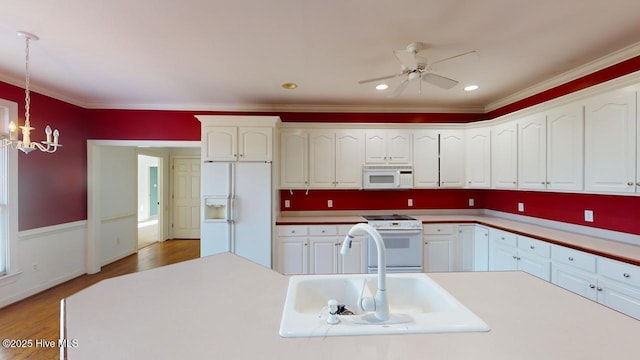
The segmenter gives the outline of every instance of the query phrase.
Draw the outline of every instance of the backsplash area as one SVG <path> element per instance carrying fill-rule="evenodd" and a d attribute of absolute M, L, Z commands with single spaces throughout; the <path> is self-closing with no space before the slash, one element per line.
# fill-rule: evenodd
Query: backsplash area
<path fill-rule="evenodd" d="M 504 190 L 433 189 L 411 189 L 409 190 L 308 190 L 280 191 L 280 210 L 285 211 L 375 210 L 397 209 L 486 209 L 563 222 L 640 235 L 640 196 L 623 196 Z M 584 217 L 585 210 L 593 210 L 593 222 L 585 222 Z M 523 211 L 518 211 L 518 203 L 523 203 Z M 473 206 L 469 205 L 469 199 L 473 199 Z M 410 207 L 409 200 L 414 204 Z"/>

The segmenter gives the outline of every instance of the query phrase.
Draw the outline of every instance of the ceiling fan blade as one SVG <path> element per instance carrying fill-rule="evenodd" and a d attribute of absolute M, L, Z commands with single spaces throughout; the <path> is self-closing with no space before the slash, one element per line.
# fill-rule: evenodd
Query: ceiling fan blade
<path fill-rule="evenodd" d="M 386 76 L 375 78 L 358 81 L 359 84 L 363 84 L 383 80 L 394 78 L 403 74 L 404 73 L 400 73 L 398 74 L 397 74 Z"/>
<path fill-rule="evenodd" d="M 398 60 L 399 60 L 402 65 L 409 69 L 416 69 L 417 67 L 416 56 L 415 52 L 406 50 L 396 50 L 395 49 L 394 54 Z"/>
<path fill-rule="evenodd" d="M 444 89 L 450 89 L 459 83 L 458 81 L 448 78 L 436 74 L 430 73 L 426 73 L 422 75 L 422 80 L 426 82 Z"/>
<path fill-rule="evenodd" d="M 403 80 L 389 96 L 390 97 L 396 97 L 400 94 L 402 93 L 409 83 L 409 79 L 408 78 L 404 80 Z"/>
<path fill-rule="evenodd" d="M 476 51 L 470 51 L 468 52 L 467 52 L 450 57 L 436 61 L 430 64 L 430 67 L 434 68 L 433 67 L 433 66 L 450 60 L 457 59 L 465 57 L 477 56 L 478 55 Z"/>

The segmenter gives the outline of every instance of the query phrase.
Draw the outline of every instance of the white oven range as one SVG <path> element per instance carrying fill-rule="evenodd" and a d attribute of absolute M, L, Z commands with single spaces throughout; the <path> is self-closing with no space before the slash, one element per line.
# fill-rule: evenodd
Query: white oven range
<path fill-rule="evenodd" d="M 391 273 L 396 272 L 422 272 L 422 256 L 423 252 L 422 239 L 422 225 L 421 221 L 406 215 L 391 214 L 393 215 L 363 215 L 362 217 L 374 228 L 379 232 L 383 239 L 386 249 L 387 272 Z M 378 267 L 376 249 L 374 242 L 370 240 L 368 241 L 368 273 L 377 273 Z"/>

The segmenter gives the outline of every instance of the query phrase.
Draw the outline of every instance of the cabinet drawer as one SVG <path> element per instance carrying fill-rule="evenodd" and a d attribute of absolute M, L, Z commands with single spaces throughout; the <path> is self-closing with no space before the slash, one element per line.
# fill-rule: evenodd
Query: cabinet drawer
<path fill-rule="evenodd" d="M 598 272 L 599 274 L 614 280 L 627 284 L 640 287 L 640 267 L 620 262 L 602 258 L 598 258 Z"/>
<path fill-rule="evenodd" d="M 552 258 L 553 262 L 558 262 L 570 265 L 585 271 L 596 273 L 596 256 L 591 254 L 586 253 L 581 251 L 568 248 L 560 246 L 554 245 L 551 250 Z"/>
<path fill-rule="evenodd" d="M 309 235 L 314 236 L 333 236 L 337 235 L 337 226 L 335 225 L 310 225 L 309 228 Z"/>
<path fill-rule="evenodd" d="M 350 224 L 338 225 L 338 232 L 337 234 L 341 236 L 346 236 L 351 228 L 356 225 L 355 222 L 354 224 Z"/>
<path fill-rule="evenodd" d="M 301 236 L 308 235 L 308 226 L 304 225 L 289 225 L 285 226 L 277 226 L 277 232 L 278 236 L 286 237 L 289 236 Z"/>
<path fill-rule="evenodd" d="M 523 236 L 519 236 L 517 240 L 517 246 L 519 250 L 521 250 L 532 253 L 547 259 L 551 256 L 550 252 L 551 244 L 546 242 L 531 238 Z"/>
<path fill-rule="evenodd" d="M 445 234 L 447 235 L 456 233 L 457 228 L 457 224 L 424 224 L 423 227 L 423 235 L 441 235 Z"/>
<path fill-rule="evenodd" d="M 496 229 L 490 229 L 489 233 L 490 239 L 497 244 L 502 244 L 508 246 L 516 247 L 517 243 L 517 235 L 512 233 Z"/>

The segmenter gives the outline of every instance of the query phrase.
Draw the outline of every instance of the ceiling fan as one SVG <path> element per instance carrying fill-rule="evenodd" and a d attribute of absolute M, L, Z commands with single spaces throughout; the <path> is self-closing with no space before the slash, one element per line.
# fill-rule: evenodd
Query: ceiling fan
<path fill-rule="evenodd" d="M 396 88 L 389 97 L 394 97 L 402 93 L 409 83 L 417 79 L 419 83 L 419 91 L 421 94 L 422 88 L 422 83 L 420 80 L 444 89 L 452 89 L 458 82 L 458 81 L 433 73 L 433 66 L 454 59 L 477 54 L 475 51 L 470 51 L 430 63 L 423 57 L 418 56 L 418 52 L 425 48 L 425 44 L 420 42 L 415 42 L 408 45 L 405 50 L 395 50 L 394 54 L 401 64 L 401 72 L 396 74 L 359 81 L 358 83 L 362 84 L 384 80 L 402 76 L 407 76 Z"/>

